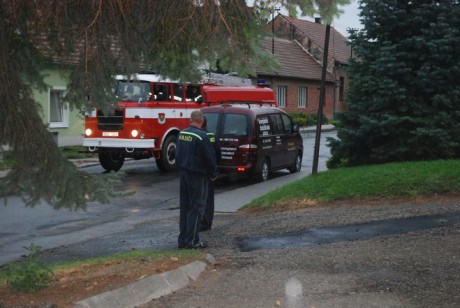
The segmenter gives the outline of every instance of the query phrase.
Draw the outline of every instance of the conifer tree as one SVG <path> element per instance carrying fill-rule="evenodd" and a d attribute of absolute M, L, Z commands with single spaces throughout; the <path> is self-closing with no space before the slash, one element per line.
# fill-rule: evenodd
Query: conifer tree
<path fill-rule="evenodd" d="M 361 31 L 352 31 L 350 37 L 355 57 L 349 68 L 351 77 L 348 100 L 350 112 L 339 115 L 341 122 L 338 132 L 338 139 L 329 140 L 331 147 L 332 157 L 328 163 L 328 167 L 407 161 L 460 158 L 460 74 L 460 6 L 458 1 L 438 1 L 420 0 L 416 1 L 370 0 L 361 0 L 361 17 L 364 27 Z"/>
<path fill-rule="evenodd" d="M 215 63 L 217 58 L 223 69 L 236 71 L 244 75 L 253 72 L 257 66 L 270 64 L 273 60 L 270 54 L 261 52 L 261 39 L 266 28 L 264 18 L 275 5 L 282 5 L 292 13 L 299 12 L 303 15 L 319 12 L 327 20 L 340 13 L 338 4 L 347 4 L 350 0 L 251 0 L 253 7 L 248 7 L 244 0 L 81 0 L 54 1 L 2 0 L 0 4 L 0 94 L 0 145 L 7 145 L 12 149 L 16 164 L 5 178 L 0 179 L 0 196 L 19 195 L 31 206 L 44 199 L 56 208 L 66 207 L 72 209 L 84 208 L 89 201 L 107 202 L 114 193 L 113 186 L 120 182 L 113 176 L 89 174 L 78 170 L 69 162 L 61 156 L 39 115 L 40 106 L 32 97 L 32 89 L 37 88 L 46 91 L 48 87 L 43 80 L 42 69 L 51 63 L 64 64 L 71 71 L 68 82 L 68 93 L 65 98 L 72 108 L 83 108 L 88 105 L 104 108 L 110 105 L 114 74 L 131 74 L 143 69 L 153 70 L 162 76 L 183 81 L 196 81 L 200 74 L 197 68 L 204 63 Z"/>

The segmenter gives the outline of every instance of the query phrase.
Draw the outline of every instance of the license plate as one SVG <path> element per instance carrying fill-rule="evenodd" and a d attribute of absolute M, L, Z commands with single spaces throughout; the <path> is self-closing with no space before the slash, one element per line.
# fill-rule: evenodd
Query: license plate
<path fill-rule="evenodd" d="M 104 132 L 101 134 L 105 137 L 118 137 L 118 132 Z"/>

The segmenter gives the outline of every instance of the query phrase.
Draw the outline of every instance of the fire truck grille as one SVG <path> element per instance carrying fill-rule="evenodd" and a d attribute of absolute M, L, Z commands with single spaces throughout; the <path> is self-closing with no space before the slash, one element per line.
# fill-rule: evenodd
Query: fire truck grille
<path fill-rule="evenodd" d="M 123 130 L 123 111 L 116 110 L 110 111 L 108 115 L 104 114 L 101 110 L 98 110 L 97 114 L 98 122 L 98 130 L 113 131 L 117 130 L 115 131 Z"/>

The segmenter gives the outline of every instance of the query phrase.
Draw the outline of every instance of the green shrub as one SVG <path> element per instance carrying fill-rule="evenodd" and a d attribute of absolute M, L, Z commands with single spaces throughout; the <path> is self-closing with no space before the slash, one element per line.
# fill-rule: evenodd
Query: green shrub
<path fill-rule="evenodd" d="M 30 252 L 22 261 L 6 264 L 6 281 L 11 288 L 16 291 L 37 291 L 46 288 L 52 280 L 53 272 L 46 266 L 44 262 L 38 259 L 38 256 L 41 250 L 41 246 L 37 246 L 32 243 L 29 247 L 24 248 Z"/>
<path fill-rule="evenodd" d="M 12 151 L 7 151 L 3 150 L 3 161 L 0 161 L 0 170 L 8 169 L 13 167 L 15 164 L 15 162 L 13 158 L 13 154 Z"/>
<path fill-rule="evenodd" d="M 294 123 L 297 124 L 302 127 L 303 126 L 307 126 L 307 114 L 301 113 L 291 113 L 290 116 Z"/>
<path fill-rule="evenodd" d="M 295 124 L 297 124 L 302 127 L 303 126 L 313 126 L 317 124 L 317 114 L 296 113 L 290 113 L 290 116 Z M 322 124 L 328 124 L 329 122 L 328 118 L 323 114 L 322 117 Z"/>

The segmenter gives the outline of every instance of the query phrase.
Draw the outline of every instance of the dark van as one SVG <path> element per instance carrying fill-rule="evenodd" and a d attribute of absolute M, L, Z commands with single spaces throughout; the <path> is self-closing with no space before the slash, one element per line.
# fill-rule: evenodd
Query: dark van
<path fill-rule="evenodd" d="M 207 107 L 201 109 L 207 120 L 209 132 L 215 133 L 221 149 L 221 159 L 218 163 L 219 171 L 233 178 L 239 175 L 249 175 L 254 176 L 260 181 L 266 181 L 271 171 L 287 168 L 291 173 L 300 172 L 303 152 L 303 141 L 299 132 L 299 128 L 284 111 L 275 107 L 263 106 L 252 104 L 225 104 L 217 106 Z"/>

